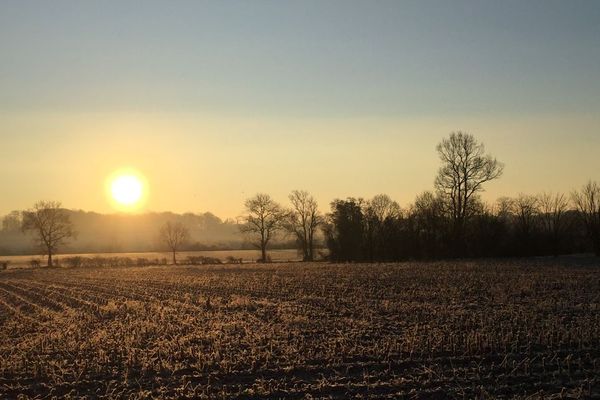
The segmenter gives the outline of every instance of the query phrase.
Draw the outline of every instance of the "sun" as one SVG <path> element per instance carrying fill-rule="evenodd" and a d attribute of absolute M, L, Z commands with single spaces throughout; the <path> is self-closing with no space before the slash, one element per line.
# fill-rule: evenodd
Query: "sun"
<path fill-rule="evenodd" d="M 140 206 L 145 194 L 145 186 L 144 181 L 138 174 L 129 172 L 121 172 L 113 175 L 108 181 L 108 191 L 113 203 L 116 208 L 124 210 L 130 210 L 138 208 Z"/>

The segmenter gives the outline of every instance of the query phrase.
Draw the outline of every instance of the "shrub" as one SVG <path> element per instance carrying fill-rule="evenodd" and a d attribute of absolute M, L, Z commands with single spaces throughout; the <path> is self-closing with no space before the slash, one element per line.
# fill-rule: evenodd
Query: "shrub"
<path fill-rule="evenodd" d="M 37 268 L 41 266 L 41 264 L 40 260 L 36 259 L 31 259 L 30 262 L 30 266 L 33 268 Z"/>
<path fill-rule="evenodd" d="M 192 265 L 214 264 L 222 264 L 222 261 L 219 259 L 214 257 L 200 256 L 188 256 L 186 259 L 186 263 Z"/>
<path fill-rule="evenodd" d="M 232 264 L 241 264 L 243 263 L 243 259 L 241 258 L 236 258 L 232 256 L 227 256 L 226 259 L 227 263 Z"/>
<path fill-rule="evenodd" d="M 63 259 L 63 260 L 68 267 L 77 268 L 77 267 L 81 267 L 83 263 L 84 258 L 77 256 L 73 257 L 68 257 Z"/>
<path fill-rule="evenodd" d="M 4 261 L 0 262 L 0 270 L 6 270 L 8 267 L 9 261 Z"/>
<path fill-rule="evenodd" d="M 222 262 L 219 258 L 213 257 L 203 257 L 202 256 L 203 260 L 202 264 L 222 264 Z"/>

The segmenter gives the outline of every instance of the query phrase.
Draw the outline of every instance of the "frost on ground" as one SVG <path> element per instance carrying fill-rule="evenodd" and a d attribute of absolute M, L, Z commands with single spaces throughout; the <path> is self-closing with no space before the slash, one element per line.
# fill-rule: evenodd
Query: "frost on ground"
<path fill-rule="evenodd" d="M 600 398 L 600 264 L 541 260 L 414 263 L 375 265 L 304 264 L 119 268 L 70 268 L 0 271 L 0 398 L 33 397 L 145 398 L 152 397 L 175 398 L 447 398 L 528 398 Z"/>

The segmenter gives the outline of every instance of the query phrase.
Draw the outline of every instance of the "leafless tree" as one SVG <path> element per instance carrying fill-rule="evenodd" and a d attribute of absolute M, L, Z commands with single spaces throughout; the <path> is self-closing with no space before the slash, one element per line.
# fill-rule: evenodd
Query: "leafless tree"
<path fill-rule="evenodd" d="M 376 219 L 380 222 L 382 222 L 389 218 L 397 218 L 401 216 L 402 212 L 401 208 L 397 202 L 391 199 L 388 195 L 384 194 L 380 194 L 373 197 L 368 203 L 371 210 Z"/>
<path fill-rule="evenodd" d="M 400 206 L 386 194 L 379 194 L 363 204 L 364 223 L 364 227 L 366 254 L 368 260 L 373 261 L 376 251 L 376 247 L 384 241 L 383 237 L 384 223 L 391 218 L 399 218 L 402 213 Z"/>
<path fill-rule="evenodd" d="M 173 264 L 176 265 L 177 263 L 176 254 L 186 242 L 189 237 L 189 231 L 181 222 L 175 222 L 167 221 L 161 228 L 159 232 L 159 237 L 161 241 L 165 244 L 172 254 Z"/>
<path fill-rule="evenodd" d="M 539 209 L 538 200 L 535 196 L 520 194 L 513 202 L 513 213 L 515 214 L 518 228 L 521 234 L 526 237 L 530 235 L 534 227 L 536 219 L 539 214 Z"/>
<path fill-rule="evenodd" d="M 496 203 L 494 208 L 495 214 L 498 218 L 506 223 L 510 222 L 512 215 L 513 217 L 514 204 L 514 200 L 509 197 L 504 196 L 497 199 Z"/>
<path fill-rule="evenodd" d="M 23 217 L 22 228 L 24 232 L 31 231 L 36 235 L 36 241 L 40 247 L 45 250 L 48 258 L 47 266 L 53 267 L 53 256 L 57 251 L 59 246 L 65 244 L 68 239 L 75 236 L 72 223 L 65 209 L 62 208 L 60 202 L 48 201 L 41 201 L 36 203 L 33 207 L 23 213 Z"/>
<path fill-rule="evenodd" d="M 292 209 L 288 214 L 286 225 L 287 230 L 294 234 L 302 250 L 304 261 L 314 261 L 314 237 L 318 227 L 323 222 L 323 218 L 318 209 L 318 205 L 314 197 L 306 191 L 301 191 L 295 190 L 289 195 L 289 199 L 292 205 Z"/>
<path fill-rule="evenodd" d="M 246 214 L 243 219 L 240 229 L 243 233 L 249 234 L 255 240 L 253 244 L 261 251 L 261 262 L 268 262 L 267 253 L 267 247 L 276 232 L 283 228 L 287 214 L 282 207 L 267 194 L 260 193 L 246 200 L 245 207 Z"/>
<path fill-rule="evenodd" d="M 596 182 L 590 181 L 579 191 L 575 191 L 572 195 L 573 201 L 585 225 L 587 234 L 592 243 L 595 254 L 600 256 L 600 185 Z"/>
<path fill-rule="evenodd" d="M 436 189 L 445 202 L 452 221 L 456 245 L 462 247 L 466 222 L 473 212 L 474 196 L 483 189 L 483 183 L 499 178 L 502 174 L 504 166 L 489 154 L 485 154 L 484 145 L 476 140 L 473 135 L 459 131 L 452 133 L 437 146 L 437 151 L 442 162 L 435 180 Z"/>
<path fill-rule="evenodd" d="M 565 213 L 567 212 L 569 204 L 568 200 L 564 194 L 558 193 L 547 193 L 545 192 L 538 196 L 538 204 L 539 204 L 542 226 L 545 232 L 551 239 L 554 255 L 558 255 L 560 243 L 560 239 L 565 223 Z"/>

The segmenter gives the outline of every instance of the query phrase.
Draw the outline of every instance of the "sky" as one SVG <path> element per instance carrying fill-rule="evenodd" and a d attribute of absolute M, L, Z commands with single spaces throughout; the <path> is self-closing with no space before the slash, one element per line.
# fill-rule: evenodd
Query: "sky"
<path fill-rule="evenodd" d="M 105 188 L 106 178 L 126 167 L 144 176 L 148 191 L 142 211 L 211 212 L 223 218 L 241 215 L 245 198 L 264 191 L 285 205 L 289 191 L 303 188 L 314 194 L 324 212 L 333 198 L 366 197 L 385 192 L 406 207 L 422 191 L 431 190 L 439 162 L 434 146 L 453 130 L 468 131 L 485 144 L 488 151 L 507 165 L 502 179 L 488 184 L 483 197 L 490 202 L 500 196 L 551 190 L 569 192 L 591 179 L 600 181 L 600 1 L 215 1 L 3 1 L 0 7 L 0 214 L 31 207 L 38 200 L 57 200 L 69 208 L 101 212 L 115 212 Z"/>

